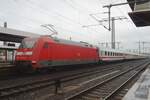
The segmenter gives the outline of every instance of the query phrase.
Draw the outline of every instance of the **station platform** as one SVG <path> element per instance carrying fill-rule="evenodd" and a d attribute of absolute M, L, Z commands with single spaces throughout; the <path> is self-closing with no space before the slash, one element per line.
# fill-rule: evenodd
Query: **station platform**
<path fill-rule="evenodd" d="M 144 72 L 143 74 L 142 72 L 142 74 L 136 83 L 135 83 L 124 97 L 122 100 L 150 100 L 150 64 L 149 66 Z"/>
<path fill-rule="evenodd" d="M 13 67 L 14 65 L 10 63 L 0 63 L 0 69 L 4 68 Z"/>

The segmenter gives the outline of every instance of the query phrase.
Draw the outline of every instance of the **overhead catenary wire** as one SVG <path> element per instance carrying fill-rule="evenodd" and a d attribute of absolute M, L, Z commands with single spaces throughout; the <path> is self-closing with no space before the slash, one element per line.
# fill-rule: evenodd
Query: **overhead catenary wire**
<path fill-rule="evenodd" d="M 40 9 L 38 11 L 43 14 L 49 16 L 54 15 L 56 16 L 58 16 L 56 17 L 55 18 L 57 21 L 58 19 L 58 17 L 60 18 L 59 19 L 61 18 L 62 19 L 62 17 L 61 15 L 59 14 L 55 15 L 55 14 L 51 13 L 48 13 L 48 9 L 46 12 L 46 9 L 42 9 L 38 8 L 39 6 L 38 5 L 34 5 L 33 2 L 31 2 L 29 1 L 27 6 L 34 10 L 35 9 Z M 19 16 L 22 17 L 24 19 L 25 19 L 34 23 L 40 24 L 38 25 L 45 24 L 41 21 L 43 20 L 38 20 L 31 18 L 30 18 L 23 16 Z M 67 18 L 63 17 L 63 19 L 65 19 L 60 21 L 64 21 L 64 23 L 66 23 L 66 19 L 67 21 L 68 24 L 72 23 L 70 24 L 75 24 L 77 27 L 77 24 L 79 28 L 81 25 L 80 23 L 74 23 L 72 20 L 68 20 Z M 18 2 L 17 0 L 17 3 L 19 6 Z M 57 15 L 59 15 L 61 16 L 59 16 Z M 16 1 L 15 0 L 15 2 L 16 2 Z M 29 2 L 30 2 L 30 3 L 29 4 Z M 52 15 L 50 15 L 50 14 L 51 14 Z M 79 25 L 80 25 L 80 26 L 79 27 Z M 69 21 L 69 23 L 68 22 Z"/>
<path fill-rule="evenodd" d="M 52 12 L 52 15 L 54 13 L 56 16 L 63 18 L 67 20 L 73 24 L 78 25 L 80 27 L 83 25 L 77 22 L 75 22 L 71 19 L 68 19 L 68 18 L 58 13 L 57 12 Z M 29 1 L 30 3 L 31 4 L 37 7 L 41 7 L 33 2 Z M 39 8 L 45 11 L 46 10 L 47 11 L 49 9 L 43 8 Z M 58 16 L 58 15 L 59 15 L 60 16 Z M 93 29 L 93 31 L 94 31 L 94 30 Z"/>
<path fill-rule="evenodd" d="M 65 16 L 62 16 L 61 14 L 54 14 L 54 13 L 48 11 L 47 9 L 43 8 L 40 7 L 39 5 L 37 5 L 33 2 L 31 0 L 28 0 L 27 4 L 28 3 L 28 5 L 27 6 L 30 7 L 31 9 L 35 9 L 36 10 L 36 9 L 40 9 L 37 11 L 47 16 L 52 17 L 52 16 L 55 16 L 55 19 L 60 20 L 60 17 L 61 19 L 64 19 L 60 21 L 64 21 L 64 23 L 68 23 L 69 24 L 70 23 L 70 24 L 74 24 L 77 25 L 77 23 L 74 23 L 73 21 L 66 18 Z M 40 20 L 36 20 L 32 18 L 32 19 L 30 19 L 30 21 L 33 21 L 40 24 L 41 25 L 41 24 L 45 24 L 42 21 L 40 22 Z M 15 1 L 16 3 L 18 3 L 18 1 Z M 29 19 L 29 18 L 27 17 Z M 68 23 L 68 22 L 70 22 Z M 18 4 L 19 5 L 19 4 Z M 59 19 L 58 19 L 59 18 Z"/>

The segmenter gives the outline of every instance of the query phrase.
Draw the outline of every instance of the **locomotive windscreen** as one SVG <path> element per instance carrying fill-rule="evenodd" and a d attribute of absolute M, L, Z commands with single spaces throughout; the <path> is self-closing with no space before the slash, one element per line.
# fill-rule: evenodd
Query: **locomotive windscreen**
<path fill-rule="evenodd" d="M 37 39 L 33 38 L 31 39 L 24 39 L 20 45 L 19 48 L 33 48 L 34 45 Z"/>

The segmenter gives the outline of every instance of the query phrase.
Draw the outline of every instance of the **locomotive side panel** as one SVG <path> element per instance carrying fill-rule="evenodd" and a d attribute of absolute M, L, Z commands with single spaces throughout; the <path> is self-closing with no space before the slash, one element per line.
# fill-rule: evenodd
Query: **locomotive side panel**
<path fill-rule="evenodd" d="M 78 47 L 80 46 L 69 45 L 58 43 L 53 43 L 55 44 L 51 44 L 51 49 L 50 53 L 52 56 L 52 66 L 64 65 L 77 64 L 89 63 L 93 63 L 98 61 L 98 57 L 96 53 L 96 49 L 92 48 Z"/>

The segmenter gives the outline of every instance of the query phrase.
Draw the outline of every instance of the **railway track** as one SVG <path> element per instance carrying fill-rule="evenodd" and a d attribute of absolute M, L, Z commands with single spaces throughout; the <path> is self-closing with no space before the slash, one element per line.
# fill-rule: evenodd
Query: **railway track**
<path fill-rule="evenodd" d="M 96 68 L 92 70 L 88 70 L 79 72 L 77 73 L 73 73 L 71 72 L 72 74 L 63 75 L 62 78 L 59 74 L 59 76 L 52 79 L 50 78 L 48 78 L 44 80 L 39 80 L 27 83 L 24 84 L 5 87 L 0 88 L 0 98 L 3 98 L 17 94 L 29 91 L 36 89 L 38 89 L 53 85 L 55 84 L 55 81 L 52 80 L 56 80 L 61 79 L 61 82 L 65 82 L 73 80 L 84 77 L 88 76 L 102 72 L 108 71 L 112 71 L 112 69 L 116 66 L 105 69 L 107 68 L 105 68 L 101 70 L 98 70 L 101 68 Z M 121 64 L 116 64 L 119 65 L 120 65 Z M 119 67 L 121 66 L 117 66 Z"/>
<path fill-rule="evenodd" d="M 7 63 L 9 64 L 0 64 L 0 79 L 1 79 L 5 78 L 3 77 L 7 75 L 8 76 L 9 75 L 13 75 L 14 71 L 14 66 L 15 65 L 11 64 Z"/>
<path fill-rule="evenodd" d="M 111 67 L 106 69 L 105 68 L 100 70 L 100 68 L 96 68 L 92 70 L 89 70 L 73 73 L 71 71 L 69 75 L 68 73 L 62 76 L 62 74 L 58 75 L 57 77 L 49 78 L 38 80 L 35 81 L 35 80 L 28 83 L 21 84 L 10 86 L 4 87 L 0 87 L 0 98 L 5 98 L 3 99 L 7 98 L 11 97 L 11 98 L 15 96 L 23 93 L 37 90 L 51 86 L 55 86 L 55 81 L 53 80 L 59 80 L 57 79 L 61 80 L 62 84 L 65 86 L 73 84 L 75 84 L 75 83 L 71 81 L 77 80 L 75 81 L 77 82 L 82 79 L 83 79 L 85 76 L 87 81 L 87 78 L 90 79 L 89 76 L 95 75 L 92 77 L 95 77 L 99 75 L 103 76 L 101 75 L 104 74 L 108 74 L 109 77 L 116 74 L 117 72 L 117 71 L 113 69 L 117 69 L 121 70 L 120 69 L 124 70 L 120 64 L 116 64 L 117 66 L 112 67 L 108 66 Z M 129 62 L 127 63 L 128 62 L 124 63 L 125 66 L 130 65 Z M 55 95 L 57 98 L 57 95 L 53 94 L 52 99 Z M 132 64 L 134 62 L 134 63 L 138 61 L 133 61 L 132 60 Z M 70 97 L 67 97 L 65 98 L 70 99 Z M 127 67 L 125 68 L 127 68 L 131 67 L 129 66 Z M 48 77 L 53 77 L 51 76 L 50 76 Z M 110 74 L 107 73 L 112 73 Z M 26 79 L 25 81 L 27 81 Z"/>
<path fill-rule="evenodd" d="M 88 65 L 89 66 L 87 67 L 87 65 L 81 65 L 83 67 L 75 66 L 71 66 L 73 67 L 67 66 L 69 67 L 64 68 L 65 66 L 62 68 L 56 69 L 58 70 L 53 70 L 53 69 L 48 71 L 33 73 L 23 73 L 18 75 L 16 72 L 15 67 L 15 65 L 11 64 L 1 64 L 0 67 L 0 81 L 4 80 L 15 79 L 23 78 L 32 76 L 36 76 L 37 74 L 37 76 L 41 74 L 41 75 L 44 74 L 50 74 L 57 73 L 65 71 L 67 72 L 68 71 L 74 70 L 74 71 L 79 69 L 84 70 L 86 69 L 84 68 L 88 68 L 91 70 L 94 71 L 92 70 L 98 69 L 95 67 L 99 66 L 97 67 L 102 67 L 103 69 L 103 66 L 108 66 L 113 64 L 115 65 L 119 65 L 121 62 L 117 63 L 113 63 L 103 64 L 99 65 L 95 64 Z"/>
<path fill-rule="evenodd" d="M 87 67 L 87 65 L 80 65 L 83 67 L 76 66 L 72 67 L 74 66 L 71 67 L 69 66 L 65 68 L 60 68 L 55 71 L 56 70 L 51 70 L 38 73 L 32 73 L 28 74 L 30 73 L 26 74 L 28 73 L 23 73 L 19 75 L 17 74 L 15 69 L 15 65 L 11 64 L 1 64 L 0 67 L 0 81 L 4 80 L 15 79 L 23 78 L 33 76 L 39 75 L 44 73 L 45 74 L 59 73 L 60 71 L 60 73 L 64 71 L 68 71 L 80 69 L 82 70 L 86 70 L 84 69 L 87 68 L 93 71 L 94 70 L 96 69 L 97 70 L 95 67 L 102 67 L 103 69 L 103 66 L 111 66 L 112 64 L 117 65 L 121 65 L 122 62 L 118 62 L 113 63 L 109 63 L 105 64 L 105 63 L 100 65 L 96 65 L 94 64 L 93 66 L 93 64 Z M 124 61 L 123 63 L 125 63 Z"/>
<path fill-rule="evenodd" d="M 111 97 L 129 81 L 134 77 L 141 71 L 145 68 L 146 68 L 146 66 L 150 63 L 145 63 L 147 64 L 142 65 L 144 64 L 131 68 L 130 69 L 115 75 L 115 76 L 109 78 L 100 83 L 95 85 L 96 86 L 92 86 L 83 91 L 80 92 L 75 95 L 73 95 L 69 97 L 66 98 L 66 100 L 69 100 L 67 99 L 72 100 L 111 100 Z"/>

